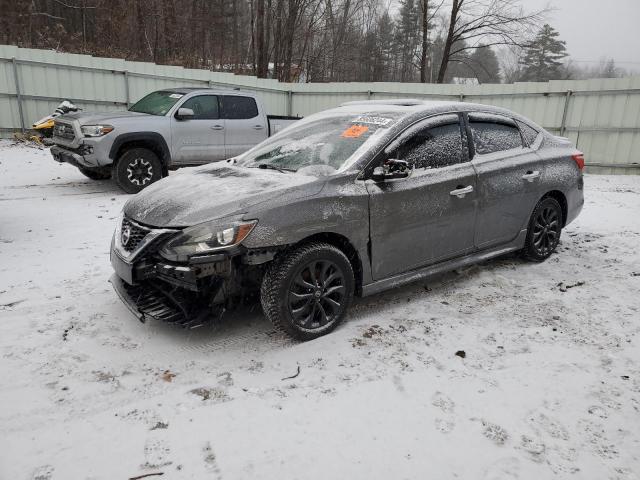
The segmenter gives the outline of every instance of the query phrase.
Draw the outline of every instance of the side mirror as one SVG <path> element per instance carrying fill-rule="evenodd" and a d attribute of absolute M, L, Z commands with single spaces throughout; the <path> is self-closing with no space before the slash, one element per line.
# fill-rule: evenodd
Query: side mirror
<path fill-rule="evenodd" d="M 390 159 L 385 162 L 383 166 L 375 167 L 370 178 L 376 182 L 380 182 L 391 179 L 407 178 L 413 170 L 407 161 L 395 159 Z"/>
<path fill-rule="evenodd" d="M 195 115 L 194 111 L 192 109 L 186 108 L 180 107 L 182 108 L 179 108 L 175 116 L 176 120 L 187 120 L 194 117 Z"/>
<path fill-rule="evenodd" d="M 380 166 L 379 167 L 375 167 L 372 173 L 371 179 L 376 182 L 379 182 L 384 181 L 385 177 L 385 171 L 384 167 Z"/>

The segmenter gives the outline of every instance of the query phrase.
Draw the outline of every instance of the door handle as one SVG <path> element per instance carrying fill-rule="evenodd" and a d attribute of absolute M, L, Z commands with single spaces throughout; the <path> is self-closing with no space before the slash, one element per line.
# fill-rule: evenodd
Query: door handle
<path fill-rule="evenodd" d="M 540 177 L 540 172 L 538 171 L 527 171 L 522 177 L 522 179 L 532 182 L 536 179 Z"/>
<path fill-rule="evenodd" d="M 453 189 L 450 193 L 451 196 L 456 196 L 459 198 L 463 198 L 469 193 L 473 192 L 473 186 L 470 185 L 465 187 L 459 186 L 454 190 Z"/>
<path fill-rule="evenodd" d="M 214 125 L 210 127 L 211 129 L 216 130 L 222 130 L 225 128 L 221 125 Z"/>
<path fill-rule="evenodd" d="M 254 125 L 252 128 L 256 130 L 260 130 L 264 129 L 264 126 L 262 125 Z"/>

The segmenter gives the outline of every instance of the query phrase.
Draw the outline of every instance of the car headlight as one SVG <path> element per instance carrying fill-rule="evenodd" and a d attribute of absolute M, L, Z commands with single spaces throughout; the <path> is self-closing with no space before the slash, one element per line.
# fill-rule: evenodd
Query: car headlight
<path fill-rule="evenodd" d="M 84 125 L 86 126 L 81 126 L 81 130 L 82 134 L 86 137 L 100 137 L 105 135 L 114 130 L 114 127 L 110 125 Z"/>
<path fill-rule="evenodd" d="M 253 221 L 242 221 L 232 222 L 222 225 L 214 223 L 206 223 L 187 228 L 174 238 L 168 241 L 159 252 L 164 258 L 174 261 L 185 261 L 190 257 L 194 255 L 204 254 L 217 251 L 235 246 L 242 242 L 251 232 L 257 223 L 256 219 Z"/>

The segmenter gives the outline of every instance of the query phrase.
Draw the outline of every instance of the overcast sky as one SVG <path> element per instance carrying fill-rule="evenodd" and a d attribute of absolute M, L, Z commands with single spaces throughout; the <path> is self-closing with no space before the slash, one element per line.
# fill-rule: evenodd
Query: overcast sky
<path fill-rule="evenodd" d="M 542 8 L 548 4 L 556 9 L 549 14 L 548 22 L 559 31 L 561 39 L 566 40 L 568 52 L 575 61 L 596 62 L 603 57 L 614 58 L 620 67 L 640 71 L 640 0 L 522 0 L 523 7 L 528 10 Z"/>

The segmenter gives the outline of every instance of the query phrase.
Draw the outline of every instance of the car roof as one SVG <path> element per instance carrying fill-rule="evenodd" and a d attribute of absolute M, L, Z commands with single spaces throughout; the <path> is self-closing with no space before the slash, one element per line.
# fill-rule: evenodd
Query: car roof
<path fill-rule="evenodd" d="M 490 105 L 468 102 L 452 101 L 430 100 L 411 98 L 405 99 L 391 99 L 367 100 L 346 102 L 327 112 L 343 113 L 348 114 L 352 113 L 357 114 L 368 113 L 372 114 L 390 112 L 396 112 L 400 114 L 401 119 L 421 117 L 443 113 L 456 112 L 475 112 L 492 113 L 509 117 L 533 126 L 540 130 L 544 129 L 531 120 L 515 112 L 503 108 Z"/>
<path fill-rule="evenodd" d="M 465 102 L 453 101 L 427 100 L 410 98 L 406 99 L 393 99 L 352 101 L 341 104 L 337 109 L 343 109 L 348 112 L 349 107 L 364 107 L 373 112 L 377 111 L 381 112 L 388 111 L 404 111 L 408 114 L 414 114 L 420 112 L 427 113 L 439 113 L 445 111 L 460 111 L 464 112 L 473 111 L 493 112 L 503 114 L 514 115 L 514 113 L 502 108 L 489 105 Z"/>
<path fill-rule="evenodd" d="M 159 90 L 160 91 L 175 93 L 184 95 L 196 93 L 209 94 L 217 94 L 230 95 L 237 94 L 251 97 L 255 97 L 254 93 L 246 91 L 243 91 L 238 88 L 231 87 L 227 88 L 212 88 L 190 87 L 177 87 L 175 88 L 170 88 Z"/>

